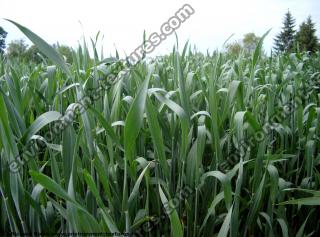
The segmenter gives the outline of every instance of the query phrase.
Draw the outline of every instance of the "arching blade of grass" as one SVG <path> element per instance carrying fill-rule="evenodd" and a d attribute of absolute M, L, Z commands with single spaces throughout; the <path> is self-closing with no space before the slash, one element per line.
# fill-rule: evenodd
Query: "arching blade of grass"
<path fill-rule="evenodd" d="M 186 89 L 184 76 L 181 68 L 180 57 L 179 53 L 177 52 L 176 51 L 175 60 L 175 71 L 177 79 L 179 86 L 179 94 L 182 105 L 184 110 L 187 115 L 188 119 L 190 119 L 191 110 L 190 107 L 189 97 Z"/>
<path fill-rule="evenodd" d="M 239 224 L 240 220 L 239 216 L 240 210 L 240 195 L 242 188 L 243 183 L 244 171 L 243 167 L 244 163 L 242 159 L 243 158 L 240 158 L 239 165 L 238 178 L 237 176 L 236 184 L 235 195 L 233 205 L 233 213 L 231 219 L 231 230 L 230 232 L 232 237 L 234 237 L 238 236 L 239 228 Z"/>
<path fill-rule="evenodd" d="M 114 222 L 111 218 L 106 207 L 105 207 L 99 193 L 94 181 L 90 174 L 85 170 L 84 171 L 84 177 L 87 184 L 89 188 L 93 193 L 95 197 L 97 200 L 98 204 L 103 211 L 102 214 L 105 221 L 110 231 L 111 232 L 116 233 L 114 232 L 119 232 L 119 231 Z"/>
<path fill-rule="evenodd" d="M 47 176 L 38 172 L 34 171 L 30 171 L 29 173 L 34 181 L 42 185 L 44 188 L 53 193 L 59 197 L 74 204 L 76 208 L 84 213 L 86 217 L 88 222 L 91 226 L 91 228 L 90 226 L 91 231 L 96 231 L 100 229 L 99 225 L 93 217 L 93 216 L 88 213 L 86 209 L 85 209 L 75 200 L 69 196 L 67 192 L 60 186 L 55 182 Z"/>
<path fill-rule="evenodd" d="M 205 227 L 208 220 L 210 216 L 210 215 L 214 215 L 216 214 L 215 211 L 216 206 L 224 199 L 224 192 L 220 192 L 220 193 L 216 195 L 210 206 L 204 219 L 204 221 L 201 226 L 200 231 L 201 233 L 201 230 Z"/>
<path fill-rule="evenodd" d="M 120 149 L 123 150 L 123 149 L 120 142 L 118 137 L 115 133 L 113 129 L 106 119 L 94 108 L 92 107 L 90 107 L 90 111 L 96 116 L 98 120 L 101 124 L 105 130 L 107 134 L 111 138 L 113 142 L 115 142 Z"/>
<path fill-rule="evenodd" d="M 145 107 L 146 100 L 147 96 L 147 91 L 152 71 L 152 69 L 150 69 L 146 78 L 140 88 L 135 99 L 134 100 L 127 115 L 125 122 L 124 135 L 124 146 L 126 157 L 130 164 L 132 162 L 135 143 L 134 143 L 142 125 L 143 118 Z"/>
<path fill-rule="evenodd" d="M 128 167 L 128 163 L 129 165 L 130 177 L 133 178 L 135 177 L 135 171 L 133 165 L 132 167 L 132 162 L 134 158 L 135 146 L 135 142 L 140 130 L 142 125 L 144 112 L 145 110 L 145 106 L 147 95 L 149 82 L 153 68 L 150 68 L 146 78 L 140 87 L 136 97 L 135 98 L 126 117 L 124 131 L 124 140 L 125 158 L 124 177 L 123 196 L 122 205 L 123 211 L 127 211 L 128 194 L 127 178 Z"/>
<path fill-rule="evenodd" d="M 150 129 L 151 134 L 156 153 L 159 158 L 160 163 L 163 170 L 164 175 L 167 180 L 170 180 L 169 173 L 169 167 L 167 163 L 167 159 L 166 159 L 164 143 L 162 135 L 162 133 L 158 120 L 157 116 L 157 112 L 149 98 L 147 98 L 147 103 L 146 110 L 148 122 Z"/>
<path fill-rule="evenodd" d="M 61 118 L 61 114 L 59 112 L 53 111 L 49 111 L 39 116 L 31 125 L 26 131 L 20 140 L 22 144 L 26 144 L 33 135 L 34 135 L 41 129 L 48 124 L 52 122 L 57 121 Z"/>
<path fill-rule="evenodd" d="M 266 174 L 264 174 L 259 186 L 256 191 L 254 197 L 250 206 L 248 217 L 246 223 L 246 231 L 251 226 L 254 219 L 257 214 L 257 212 L 261 203 L 262 198 L 263 196 L 263 192 L 265 184 L 265 180 Z"/>
<path fill-rule="evenodd" d="M 252 69 L 253 71 L 256 66 L 258 62 L 259 57 L 261 56 L 262 52 L 261 53 L 263 42 L 264 40 L 271 30 L 270 28 L 260 39 L 257 45 L 253 55 L 252 62 Z"/>
<path fill-rule="evenodd" d="M 1 145 L 4 149 L 5 154 L 8 159 L 11 157 L 9 153 L 13 153 L 14 157 L 15 157 L 19 154 L 18 151 L 16 143 L 15 143 L 13 134 L 11 129 L 10 128 L 10 118 L 7 116 L 9 115 L 5 102 L 5 94 L 0 87 L 0 122 L 1 128 L 0 132 L 1 136 Z"/>
<path fill-rule="evenodd" d="M 170 220 L 171 224 L 171 228 L 172 236 L 182 237 L 183 235 L 183 231 L 181 223 L 178 216 L 177 212 L 171 202 L 169 202 L 164 193 L 160 185 L 159 186 L 159 192 L 162 203 L 165 206 L 167 214 L 169 215 Z"/>
<path fill-rule="evenodd" d="M 310 197 L 304 198 L 291 200 L 280 203 L 278 204 L 281 205 L 289 205 L 287 204 L 296 205 L 307 205 L 316 206 L 320 205 L 320 196 L 312 196 L 314 197 Z"/>
<path fill-rule="evenodd" d="M 136 182 L 128 199 L 128 204 L 130 207 L 133 203 L 133 202 L 137 197 L 139 193 L 139 189 L 140 185 L 145 173 L 148 169 L 150 165 L 150 162 L 143 170 L 138 178 Z"/>
<path fill-rule="evenodd" d="M 218 234 L 218 237 L 227 237 L 228 235 L 228 233 L 230 228 L 231 218 L 233 206 L 231 206 L 225 218 L 220 230 Z"/>
<path fill-rule="evenodd" d="M 73 76 L 70 70 L 65 62 L 59 53 L 51 46 L 41 38 L 37 35 L 27 28 L 11 20 L 7 19 L 5 19 L 15 25 L 20 30 L 35 44 L 40 51 L 50 59 L 64 71 L 68 76 L 68 77 L 73 78 Z"/>
<path fill-rule="evenodd" d="M 211 171 L 206 173 L 200 178 L 203 180 L 203 181 L 209 177 L 214 177 L 218 179 L 221 183 L 223 187 L 224 193 L 224 197 L 227 209 L 231 208 L 232 194 L 231 184 L 228 176 L 219 171 Z"/>
<path fill-rule="evenodd" d="M 284 220 L 279 218 L 278 220 L 277 218 L 277 220 L 281 227 L 282 235 L 283 237 L 287 237 L 289 236 L 288 231 L 288 227 Z"/>

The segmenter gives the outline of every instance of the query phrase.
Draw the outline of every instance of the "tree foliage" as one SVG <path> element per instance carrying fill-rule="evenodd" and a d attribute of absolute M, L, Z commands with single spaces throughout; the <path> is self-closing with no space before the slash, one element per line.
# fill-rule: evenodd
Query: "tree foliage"
<path fill-rule="evenodd" d="M 0 54 L 2 55 L 4 52 L 5 47 L 6 47 L 5 43 L 5 39 L 7 35 L 7 33 L 0 25 Z"/>
<path fill-rule="evenodd" d="M 43 60 L 42 59 L 40 55 L 42 55 L 38 48 L 34 45 L 31 45 L 25 52 L 23 57 L 27 60 L 38 64 L 39 63 Z"/>
<path fill-rule="evenodd" d="M 8 45 L 7 54 L 6 54 L 9 59 L 18 59 L 24 61 L 36 63 L 40 63 L 42 60 L 43 55 L 35 45 L 28 46 L 23 39 L 18 39 L 20 40 L 15 40 L 9 43 Z M 71 63 L 73 62 L 72 50 L 73 49 L 68 46 L 64 45 L 55 45 L 54 43 L 53 47 L 64 57 L 66 62 Z"/>
<path fill-rule="evenodd" d="M 66 45 L 54 44 L 53 47 L 64 57 L 66 62 L 71 64 L 73 62 L 72 49 L 72 48 Z"/>
<path fill-rule="evenodd" d="M 299 30 L 296 35 L 297 46 L 300 51 L 304 51 L 315 52 L 318 50 L 319 44 L 318 39 L 316 36 L 316 32 L 315 25 L 312 21 L 311 16 L 309 16 L 306 21 L 305 21 L 300 25 Z"/>
<path fill-rule="evenodd" d="M 257 45 L 260 39 L 260 37 L 255 35 L 256 34 L 251 32 L 246 34 L 245 34 L 242 40 L 234 41 L 233 43 L 227 44 L 226 48 L 228 53 L 232 55 L 240 55 L 238 54 L 242 51 L 246 54 L 250 54 L 253 52 Z"/>
<path fill-rule="evenodd" d="M 241 53 L 242 47 L 242 46 L 240 42 L 238 41 L 234 41 L 236 42 L 231 43 L 226 46 L 227 52 L 232 55 L 239 55 L 240 51 Z"/>
<path fill-rule="evenodd" d="M 255 49 L 260 39 L 261 38 L 257 36 L 253 33 L 247 33 L 246 35 L 245 33 L 243 40 L 242 39 L 243 46 L 246 51 L 251 54 Z"/>
<path fill-rule="evenodd" d="M 35 45 L 28 46 L 23 39 L 18 39 L 20 40 L 15 40 L 9 43 L 8 46 L 7 52 L 6 54 L 9 59 L 17 59 L 21 60 L 25 62 L 35 63 L 39 64 L 42 60 L 42 59 L 40 55 L 42 55 L 38 49 Z"/>
<path fill-rule="evenodd" d="M 8 45 L 7 52 L 7 57 L 11 59 L 14 58 L 23 57 L 27 50 L 28 45 L 27 45 L 23 39 L 18 39 L 20 40 L 15 40 L 11 41 Z"/>
<path fill-rule="evenodd" d="M 274 44 L 275 44 L 274 48 L 276 51 L 277 52 L 289 52 L 293 51 L 294 47 L 295 32 L 296 32 L 294 28 L 295 26 L 295 20 L 289 10 L 288 11 L 285 15 L 283 23 L 282 31 L 278 34 L 274 40 Z"/>

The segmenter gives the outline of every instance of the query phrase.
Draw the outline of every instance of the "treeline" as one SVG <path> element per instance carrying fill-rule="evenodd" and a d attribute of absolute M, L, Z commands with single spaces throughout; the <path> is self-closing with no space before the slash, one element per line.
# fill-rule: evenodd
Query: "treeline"
<path fill-rule="evenodd" d="M 315 23 L 312 20 L 311 16 L 301 23 L 296 31 L 296 21 L 292 15 L 289 10 L 284 17 L 283 21 L 283 25 L 280 32 L 276 36 L 274 40 L 274 44 L 273 48 L 274 52 L 279 53 L 306 52 L 314 53 L 320 50 L 320 45 L 319 40 L 316 35 Z M 234 55 L 239 55 L 240 52 L 250 55 L 255 48 L 261 38 L 253 33 L 248 33 L 244 35 L 243 40 L 238 40 L 233 42 L 226 45 L 227 53 Z"/>
<path fill-rule="evenodd" d="M 320 44 L 316 34 L 315 24 L 310 16 L 300 24 L 296 31 L 296 21 L 289 10 L 284 16 L 282 30 L 275 36 L 273 49 L 277 53 L 308 52 L 313 53 L 320 50 Z M 13 41 L 9 43 L 5 52 L 6 45 L 5 40 L 7 33 L 0 25 L 0 56 L 5 53 L 8 59 L 17 59 L 36 63 L 40 63 L 44 58 L 35 45 L 28 46 L 22 39 Z M 247 33 L 242 40 L 227 44 L 226 47 L 228 53 L 234 55 L 239 55 L 240 52 L 250 55 L 253 51 L 261 38 L 253 33 Z M 54 46 L 65 58 L 68 63 L 72 63 L 72 50 L 69 46 L 56 44 Z"/>

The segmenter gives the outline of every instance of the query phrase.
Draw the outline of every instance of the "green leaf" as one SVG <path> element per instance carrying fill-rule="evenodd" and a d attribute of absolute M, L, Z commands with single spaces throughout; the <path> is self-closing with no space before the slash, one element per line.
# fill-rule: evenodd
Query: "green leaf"
<path fill-rule="evenodd" d="M 85 170 L 84 171 L 84 177 L 87 184 L 89 188 L 92 192 L 96 199 L 98 204 L 103 211 L 102 214 L 107 225 L 110 231 L 114 233 L 119 231 L 114 222 L 108 213 L 107 209 L 104 205 L 99 193 L 99 192 L 91 175 Z"/>
<path fill-rule="evenodd" d="M 61 115 L 59 112 L 53 111 L 49 111 L 39 116 L 31 125 L 26 131 L 22 137 L 20 141 L 24 144 L 26 144 L 30 139 L 33 135 L 34 135 L 41 129 L 48 124 L 54 121 L 60 120 L 62 116 Z"/>
<path fill-rule="evenodd" d="M 227 237 L 228 235 L 228 234 L 230 227 L 231 218 L 232 214 L 233 207 L 232 205 L 228 212 L 220 229 L 217 237 Z"/>
<path fill-rule="evenodd" d="M 51 60 L 58 66 L 66 73 L 68 77 L 73 78 L 73 76 L 67 65 L 60 54 L 51 46 L 41 38 L 37 35 L 27 28 L 11 20 L 7 19 L 6 20 L 10 22 L 20 29 L 37 47 L 41 52 Z"/>
<path fill-rule="evenodd" d="M 159 186 L 159 192 L 162 203 L 166 209 L 167 214 L 169 215 L 171 226 L 172 236 L 177 237 L 183 237 L 183 231 L 181 223 L 178 216 L 177 212 L 171 202 L 168 202 L 168 200 L 165 195 L 160 185 Z"/>
<path fill-rule="evenodd" d="M 139 189 L 140 185 L 145 173 L 149 167 L 151 163 L 149 163 L 143 170 L 140 175 L 136 182 L 130 195 L 128 201 L 130 207 L 132 203 L 135 199 L 139 193 Z"/>
<path fill-rule="evenodd" d="M 279 203 L 278 205 L 285 205 L 289 204 L 294 205 L 308 205 L 315 206 L 320 205 L 320 196 L 314 196 L 312 197 L 303 198 L 299 199 L 295 199 Z"/>
<path fill-rule="evenodd" d="M 129 162 L 131 162 L 133 158 L 133 154 L 135 143 L 135 141 L 138 135 L 142 125 L 144 112 L 147 95 L 147 91 L 152 71 L 153 70 L 150 70 L 146 78 L 142 84 L 132 104 L 128 113 L 125 121 L 124 136 L 124 146 L 127 160 L 128 158 Z"/>

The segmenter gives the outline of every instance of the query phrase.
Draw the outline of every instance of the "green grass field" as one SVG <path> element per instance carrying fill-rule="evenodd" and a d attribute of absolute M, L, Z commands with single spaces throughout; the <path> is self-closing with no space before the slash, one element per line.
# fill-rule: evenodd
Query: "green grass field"
<path fill-rule="evenodd" d="M 32 233 L 36 232 L 65 233 L 85 232 L 89 233 L 112 232 L 125 232 L 137 236 L 186 236 L 190 237 L 205 236 L 320 236 L 320 138 L 320 55 L 303 53 L 266 56 L 262 52 L 262 39 L 252 55 L 242 54 L 235 56 L 217 52 L 205 55 L 191 51 L 188 45 L 175 47 L 169 55 L 151 60 L 144 60 L 129 68 L 119 57 L 103 59 L 99 55 L 94 42 L 89 44 L 83 43 L 73 54 L 73 65 L 66 64 L 62 57 L 44 41 L 26 28 L 18 26 L 46 57 L 40 65 L 1 58 L 0 64 L 0 200 L 1 232 Z M 90 57 L 88 47 L 92 48 L 94 57 Z M 113 77 L 125 69 L 123 76 Z"/>

